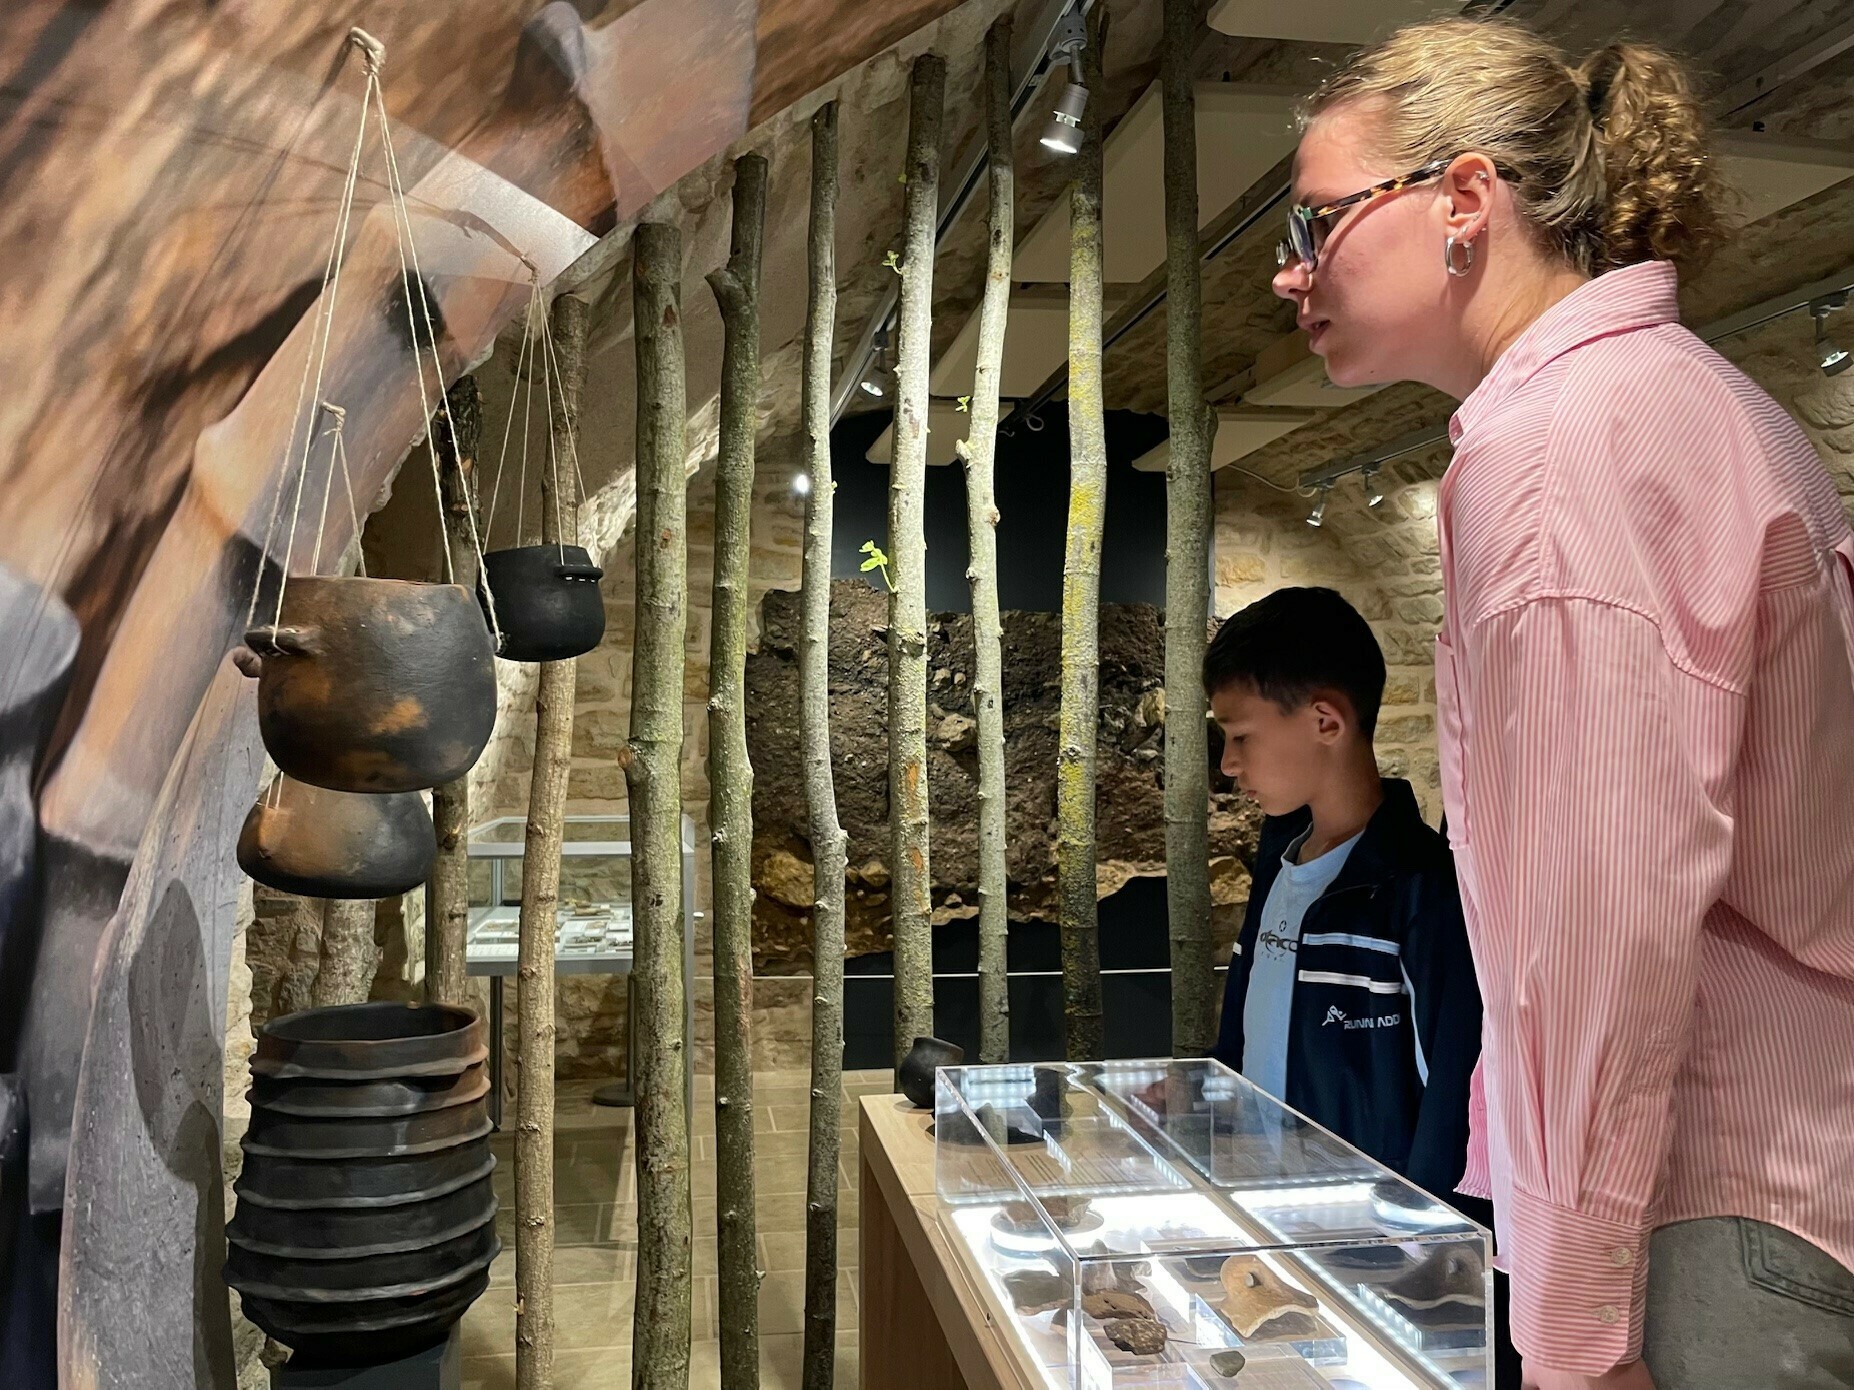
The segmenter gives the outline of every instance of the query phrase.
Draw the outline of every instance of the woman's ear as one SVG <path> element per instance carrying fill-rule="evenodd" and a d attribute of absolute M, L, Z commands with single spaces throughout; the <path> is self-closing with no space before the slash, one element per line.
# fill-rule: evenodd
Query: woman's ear
<path fill-rule="evenodd" d="M 1494 189 L 1498 176 L 1493 161 L 1484 153 L 1468 152 L 1454 160 L 1442 176 L 1442 190 L 1446 207 L 1446 230 L 1459 246 L 1470 244 L 1483 232 L 1490 214 Z"/>

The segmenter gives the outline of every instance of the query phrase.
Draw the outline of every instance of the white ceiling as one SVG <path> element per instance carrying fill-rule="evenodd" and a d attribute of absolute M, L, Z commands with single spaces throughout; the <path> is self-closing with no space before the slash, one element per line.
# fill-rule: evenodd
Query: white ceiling
<path fill-rule="evenodd" d="M 1747 132 L 1735 132 L 1716 141 L 1724 177 L 1744 196 L 1743 218 L 1748 222 L 1754 222 L 1854 176 L 1854 149 L 1828 142 L 1773 138 Z"/>
<path fill-rule="evenodd" d="M 1103 275 L 1109 283 L 1139 283 L 1159 267 L 1165 259 L 1162 101 L 1155 81 L 1108 136 L 1103 151 Z M 1292 109 L 1300 88 L 1257 84 L 1201 83 L 1196 87 L 1199 226 L 1208 225 L 1294 147 Z M 1016 248 L 1013 280 L 1065 284 L 1069 277 L 1069 199 L 1064 195 Z"/>
<path fill-rule="evenodd" d="M 1217 411 L 1217 429 L 1212 446 L 1210 466 L 1213 471 L 1228 465 L 1316 418 L 1316 412 L 1309 410 L 1222 408 Z M 1169 465 L 1169 439 L 1134 462 L 1133 467 L 1142 471 L 1161 472 Z"/>
<path fill-rule="evenodd" d="M 1000 394 L 1009 400 L 1031 395 L 1068 357 L 1068 291 L 1066 285 L 1030 285 L 1014 291 L 1010 301 L 1000 379 Z M 975 307 L 959 333 L 930 371 L 930 389 L 935 395 L 958 396 L 972 391 L 977 359 L 979 312 Z"/>

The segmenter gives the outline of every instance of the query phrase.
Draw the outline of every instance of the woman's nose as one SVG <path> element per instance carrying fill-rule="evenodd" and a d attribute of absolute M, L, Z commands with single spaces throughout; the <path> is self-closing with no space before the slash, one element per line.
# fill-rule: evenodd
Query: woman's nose
<path fill-rule="evenodd" d="M 1291 258 L 1287 264 L 1278 270 L 1272 281 L 1273 292 L 1280 298 L 1297 301 L 1309 291 L 1311 273 L 1299 258 Z"/>
<path fill-rule="evenodd" d="M 1226 744 L 1220 765 L 1223 775 L 1233 780 L 1237 780 L 1240 776 L 1241 764 L 1233 749 Z"/>

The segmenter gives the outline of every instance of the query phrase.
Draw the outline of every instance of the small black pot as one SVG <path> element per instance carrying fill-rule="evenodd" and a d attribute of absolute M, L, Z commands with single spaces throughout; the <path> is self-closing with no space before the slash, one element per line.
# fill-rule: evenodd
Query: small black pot
<path fill-rule="evenodd" d="M 904 1095 L 917 1107 L 930 1110 L 934 1105 L 935 1073 L 939 1067 L 960 1065 L 964 1058 L 963 1049 L 954 1044 L 933 1037 L 916 1037 L 899 1070 L 899 1084 Z"/>
<path fill-rule="evenodd" d="M 584 548 L 572 545 L 542 544 L 495 551 L 483 556 L 484 578 L 495 605 L 495 624 L 502 633 L 501 658 L 523 662 L 543 662 L 571 659 L 596 649 L 605 633 L 605 611 L 598 585 L 603 573 Z"/>

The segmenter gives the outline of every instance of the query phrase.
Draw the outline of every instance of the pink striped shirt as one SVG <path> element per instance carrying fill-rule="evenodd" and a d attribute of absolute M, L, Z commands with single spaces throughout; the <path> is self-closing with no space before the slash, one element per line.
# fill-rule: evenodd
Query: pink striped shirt
<path fill-rule="evenodd" d="M 1854 592 L 1854 545 L 1839 497 L 1805 436 L 1764 391 L 1679 325 L 1674 269 L 1649 262 L 1602 275 L 1554 306 L 1512 344 L 1450 422 L 1456 453 L 1440 492 L 1439 521 L 1448 616 L 1436 649 L 1443 792 L 1485 1008 L 1483 1059 L 1465 1190 L 1495 1197 L 1519 1350 L 1544 1366 L 1595 1374 L 1639 1356 L 1650 1231 L 1684 1219 L 1735 1214 L 1783 1226 L 1854 1266 Z"/>

